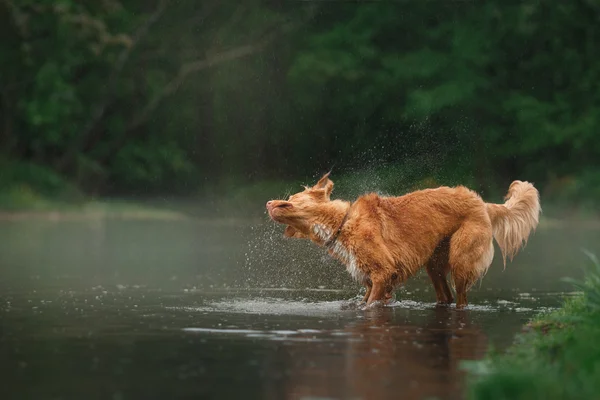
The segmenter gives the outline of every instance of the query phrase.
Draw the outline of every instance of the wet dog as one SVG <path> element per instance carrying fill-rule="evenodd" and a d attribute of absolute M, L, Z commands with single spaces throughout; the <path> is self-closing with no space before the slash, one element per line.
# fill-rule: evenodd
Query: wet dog
<path fill-rule="evenodd" d="M 538 191 L 532 184 L 516 180 L 510 185 L 504 204 L 485 203 L 477 193 L 462 186 L 421 190 L 397 197 L 385 197 L 372 193 L 361 196 L 354 202 L 330 199 L 334 184 L 327 173 L 313 186 L 291 196 L 286 200 L 272 200 L 265 204 L 270 217 L 276 222 L 287 225 L 284 232 L 285 237 L 306 238 L 327 249 L 330 255 L 342 262 L 352 277 L 367 288 L 363 301 L 368 305 L 378 301 L 384 302 L 390 299 L 395 288 L 417 272 L 421 267 L 425 267 L 435 289 L 438 304 L 451 304 L 454 299 L 447 280 L 448 273 L 456 294 L 456 307 L 461 308 L 467 305 L 467 292 L 475 282 L 484 276 L 494 257 L 493 238 L 499 244 L 505 264 L 507 258 L 512 259 L 521 247 L 525 245 L 530 234 L 537 227 L 541 210 Z"/>

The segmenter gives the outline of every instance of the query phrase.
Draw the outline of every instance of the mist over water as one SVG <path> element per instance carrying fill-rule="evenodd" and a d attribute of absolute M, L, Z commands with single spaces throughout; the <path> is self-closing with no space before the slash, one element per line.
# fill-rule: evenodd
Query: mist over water
<path fill-rule="evenodd" d="M 557 307 L 572 290 L 561 277 L 581 277 L 587 260 L 581 248 L 600 253 L 600 230 L 596 225 L 545 219 L 524 250 L 504 270 L 499 252 L 484 280 L 469 293 L 470 306 L 464 311 L 434 308 L 435 294 L 426 273 L 419 273 L 396 292 L 396 302 L 384 309 L 358 310 L 355 305 L 363 289 L 350 278 L 343 266 L 309 241 L 283 238 L 283 227 L 261 213 L 257 217 L 231 218 L 130 219 L 122 218 L 24 218 L 0 222 L 0 352 L 6 356 L 0 362 L 5 372 L 4 398 L 189 398 L 311 398 L 396 398 L 400 390 L 407 399 L 430 397 L 461 399 L 462 383 L 461 360 L 482 358 L 491 343 L 502 350 L 533 315 Z M 346 191 L 359 193 L 378 181 L 365 172 L 365 179 Z M 34 386 L 29 383 L 32 376 L 38 377 Z"/>

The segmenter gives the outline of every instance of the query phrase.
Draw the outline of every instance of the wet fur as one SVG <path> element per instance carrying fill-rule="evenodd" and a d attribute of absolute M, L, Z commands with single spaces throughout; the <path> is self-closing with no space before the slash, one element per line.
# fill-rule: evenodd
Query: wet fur
<path fill-rule="evenodd" d="M 364 299 L 368 304 L 389 299 L 395 287 L 424 267 L 433 282 L 438 304 L 451 304 L 454 300 L 447 281 L 448 273 L 455 289 L 457 307 L 467 306 L 467 292 L 477 280 L 484 276 L 494 257 L 493 239 L 495 238 L 502 252 L 504 260 L 511 259 L 526 242 L 530 234 L 537 226 L 541 210 L 538 191 L 529 182 L 515 181 L 511 184 L 504 204 L 485 203 L 478 194 L 462 186 L 420 190 L 398 197 L 385 197 L 372 193 L 359 197 L 354 203 L 330 199 L 333 183 L 327 174 L 314 186 L 292 196 L 287 200 L 273 200 L 267 203 L 267 210 L 274 221 L 287 225 L 284 233 L 286 237 L 307 238 L 322 246 L 340 226 L 344 218 L 348 214 L 337 239 L 327 251 L 344 264 L 352 277 L 368 289 Z"/>

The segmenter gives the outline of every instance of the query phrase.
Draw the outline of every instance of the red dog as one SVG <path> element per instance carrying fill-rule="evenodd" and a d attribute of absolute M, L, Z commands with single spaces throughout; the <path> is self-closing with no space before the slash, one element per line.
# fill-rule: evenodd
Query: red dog
<path fill-rule="evenodd" d="M 269 215 L 275 221 L 287 225 L 284 233 L 286 237 L 308 238 L 328 250 L 329 254 L 341 261 L 355 280 L 366 286 L 367 290 L 363 301 L 369 304 L 390 299 L 394 288 L 425 266 L 434 286 L 438 304 L 451 304 L 454 300 L 446 279 L 449 272 L 457 296 L 456 307 L 461 308 L 467 305 L 467 292 L 476 281 L 483 277 L 492 261 L 494 253 L 493 238 L 498 242 L 505 262 L 507 257 L 511 259 L 526 242 L 531 232 L 537 227 L 541 210 L 538 191 L 529 182 L 515 181 L 510 185 L 504 205 L 485 203 L 478 194 L 462 186 L 420 190 L 398 197 L 383 197 L 373 193 L 362 196 L 352 203 L 340 200 L 329 200 L 334 185 L 327 173 L 312 187 L 293 195 L 287 200 L 271 200 L 266 205 Z"/>

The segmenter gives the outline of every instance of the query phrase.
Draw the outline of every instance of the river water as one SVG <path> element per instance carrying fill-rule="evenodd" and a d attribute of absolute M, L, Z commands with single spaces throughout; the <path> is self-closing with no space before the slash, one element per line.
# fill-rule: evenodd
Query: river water
<path fill-rule="evenodd" d="M 251 220 L 153 220 L 75 217 L 71 218 L 19 218 L 0 220 L 0 365 L 3 381 L 0 390 L 1 399 L 366 399 L 461 399 L 465 390 L 460 362 L 482 358 L 491 346 L 501 350 L 511 343 L 518 330 L 536 313 L 556 308 L 571 289 L 559 279 L 566 276 L 581 278 L 586 260 L 581 248 L 600 252 L 600 231 L 596 227 L 564 223 L 542 224 L 524 251 L 504 271 L 499 253 L 483 282 L 470 292 L 468 310 L 434 308 L 434 293 L 425 273 L 417 275 L 396 293 L 397 301 L 390 307 L 363 311 L 349 307 L 362 289 L 351 281 L 342 267 L 308 242 L 282 238 L 281 229 L 265 219 Z"/>

